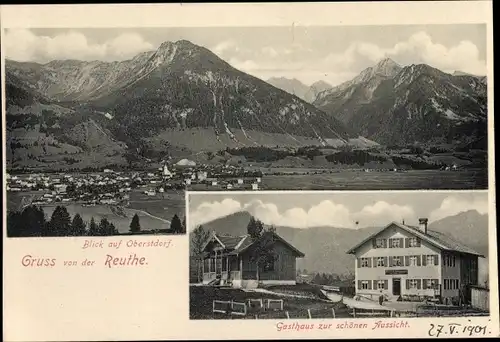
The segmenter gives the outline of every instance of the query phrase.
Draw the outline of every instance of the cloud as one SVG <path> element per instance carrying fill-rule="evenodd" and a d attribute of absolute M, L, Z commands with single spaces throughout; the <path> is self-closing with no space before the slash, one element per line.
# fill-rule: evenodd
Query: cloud
<path fill-rule="evenodd" d="M 242 210 L 243 209 L 240 202 L 228 198 L 218 202 L 219 201 L 209 202 L 205 202 L 199 205 L 195 210 L 190 212 L 188 221 L 191 229 L 201 224 L 212 221 L 218 218 L 226 216 Z"/>
<path fill-rule="evenodd" d="M 439 208 L 436 209 L 430 213 L 429 218 L 430 221 L 436 221 L 446 217 L 456 215 L 462 212 L 465 212 L 471 210 L 475 210 L 482 214 L 487 214 L 488 210 L 488 202 L 487 198 L 482 197 L 482 198 L 475 197 L 468 199 L 458 198 L 454 196 L 449 196 L 443 200 Z"/>
<path fill-rule="evenodd" d="M 237 45 L 234 41 L 230 40 L 226 40 L 228 41 L 223 41 L 212 47 L 211 50 L 213 52 L 220 57 L 224 57 L 229 55 L 233 55 L 241 50 L 239 48 Z"/>
<path fill-rule="evenodd" d="M 364 207 L 359 211 L 353 212 L 346 206 L 329 200 L 325 200 L 307 209 L 295 207 L 283 211 L 279 210 L 276 204 L 258 200 L 243 204 L 231 199 L 225 199 L 220 202 L 205 202 L 190 212 L 189 218 L 190 226 L 193 227 L 242 210 L 247 211 L 255 217 L 266 224 L 278 226 L 284 226 L 296 228 L 306 228 L 324 226 L 343 228 L 354 228 L 372 226 L 383 226 L 392 221 L 400 221 L 404 219 L 411 221 L 417 219 L 412 207 L 396 204 L 392 204 L 382 201 Z"/>
<path fill-rule="evenodd" d="M 51 60 L 60 59 L 99 60 L 107 61 L 122 60 L 134 57 L 138 53 L 150 50 L 154 48 L 152 44 L 144 40 L 139 34 L 133 33 L 128 33 L 122 34 L 100 44 L 90 42 L 84 34 L 74 30 L 70 30 L 52 37 L 36 35 L 28 29 L 9 29 L 5 35 L 5 53 L 7 58 L 13 59 L 19 61 L 31 61 L 46 62 Z"/>
<path fill-rule="evenodd" d="M 350 79 L 366 68 L 372 66 L 382 59 L 388 57 L 393 59 L 403 66 L 424 63 L 450 73 L 457 70 L 473 74 L 486 75 L 486 62 L 480 59 L 479 49 L 474 43 L 464 40 L 453 46 L 448 47 L 433 41 L 432 37 L 424 31 L 417 32 L 406 39 L 388 47 L 384 47 L 365 41 L 354 41 L 343 51 L 323 55 L 319 55 L 309 48 L 298 44 L 282 47 L 264 47 L 258 50 L 247 50 L 242 48 L 237 51 L 226 43 L 222 43 L 220 49 L 224 48 L 225 56 L 229 58 L 229 63 L 238 69 L 264 79 L 272 77 L 279 77 L 296 78 L 307 84 L 310 84 L 321 79 L 335 85 Z"/>
<path fill-rule="evenodd" d="M 319 65 L 324 68 L 328 65 L 330 70 L 338 70 L 347 69 L 360 71 L 365 68 L 371 66 L 385 57 L 391 58 L 402 65 L 419 64 L 424 63 L 446 72 L 451 72 L 458 70 L 475 74 L 482 75 L 486 75 L 486 65 L 485 61 L 480 59 L 480 55 L 479 50 L 476 45 L 469 41 L 464 40 L 453 46 L 447 47 L 441 44 L 434 42 L 430 36 L 426 32 L 420 31 L 410 36 L 406 41 L 398 42 L 393 46 L 388 48 L 384 48 L 372 43 L 359 41 L 351 44 L 344 52 L 335 54 L 330 54 L 323 59 Z"/>

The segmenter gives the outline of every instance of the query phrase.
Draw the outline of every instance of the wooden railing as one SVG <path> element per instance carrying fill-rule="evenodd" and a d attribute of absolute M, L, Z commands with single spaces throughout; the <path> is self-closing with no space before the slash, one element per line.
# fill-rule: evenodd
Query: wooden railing
<path fill-rule="evenodd" d="M 203 273 L 203 280 L 206 281 L 210 281 L 216 279 L 216 273 L 214 272 L 207 272 Z"/>

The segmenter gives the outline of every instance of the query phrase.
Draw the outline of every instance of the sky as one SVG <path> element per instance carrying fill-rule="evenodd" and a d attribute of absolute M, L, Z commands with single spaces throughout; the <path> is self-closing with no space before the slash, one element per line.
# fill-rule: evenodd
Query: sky
<path fill-rule="evenodd" d="M 236 68 L 265 80 L 274 77 L 295 78 L 308 85 L 320 80 L 336 85 L 351 79 L 364 69 L 373 65 L 387 56 L 402 65 L 425 63 L 447 72 L 458 70 L 479 75 L 486 75 L 486 26 L 481 24 L 441 25 L 355 26 L 278 27 L 164 28 L 119 28 L 17 29 L 6 29 L 4 44 L 5 54 L 8 59 L 45 63 L 55 59 L 72 59 L 113 61 L 130 59 L 138 53 L 156 49 L 163 42 L 185 39 L 209 49 Z"/>
<path fill-rule="evenodd" d="M 188 200 L 188 223 L 190 229 L 207 222 L 241 211 L 247 211 L 266 224 L 296 228 L 306 228 L 324 226 L 328 226 L 340 228 L 359 228 L 379 226 L 384 226 L 393 221 L 402 222 L 412 225 L 418 225 L 418 218 L 429 218 L 429 223 L 470 210 L 476 210 L 481 214 L 486 214 L 488 209 L 488 196 L 486 191 L 468 192 L 357 192 L 290 192 L 286 194 L 282 192 L 269 193 L 265 192 L 195 194 L 191 193 Z"/>

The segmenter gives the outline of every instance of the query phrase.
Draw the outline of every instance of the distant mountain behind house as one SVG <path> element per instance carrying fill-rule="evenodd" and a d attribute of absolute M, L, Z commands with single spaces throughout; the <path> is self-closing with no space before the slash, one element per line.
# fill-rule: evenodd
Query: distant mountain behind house
<path fill-rule="evenodd" d="M 290 79 L 282 77 L 274 77 L 267 80 L 268 83 L 274 86 L 300 98 L 309 103 L 312 103 L 316 98 L 318 94 L 332 87 L 331 85 L 324 81 L 318 81 L 314 83 L 310 86 L 308 86 L 296 79 Z"/>
<path fill-rule="evenodd" d="M 473 142 L 484 137 L 487 132 L 487 106 L 486 79 L 461 73 L 451 75 L 425 64 L 402 66 L 387 58 L 364 70 L 353 79 L 320 93 L 312 104 L 342 121 L 354 133 L 386 145 L 401 145 L 412 144 L 416 142 L 433 144 L 452 143 L 460 144 Z"/>
<path fill-rule="evenodd" d="M 303 229 L 286 227 L 276 227 L 277 233 L 305 254 L 305 258 L 299 260 L 298 268 L 305 269 L 309 272 L 319 272 L 343 274 L 354 272 L 354 257 L 345 253 L 351 248 L 373 233 L 377 231 L 382 227 L 373 227 L 354 229 L 327 227 L 319 227 Z M 488 256 L 488 216 L 471 210 L 430 223 L 429 229 L 444 233 L 449 235 L 480 253 Z M 238 212 L 202 225 L 208 231 L 215 231 L 221 234 L 238 235 L 246 235 L 246 228 L 251 216 L 248 212 Z"/>

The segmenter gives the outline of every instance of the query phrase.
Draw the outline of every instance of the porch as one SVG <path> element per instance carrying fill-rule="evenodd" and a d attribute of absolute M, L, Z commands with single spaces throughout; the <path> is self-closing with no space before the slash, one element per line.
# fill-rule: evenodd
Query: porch
<path fill-rule="evenodd" d="M 220 281 L 219 285 L 228 285 L 233 284 L 234 281 L 241 281 L 242 279 L 243 259 L 239 256 L 234 254 L 230 254 L 215 250 L 204 258 L 202 265 L 203 283 L 208 284 L 218 280 Z M 244 275 L 247 273 L 243 271 Z"/>

